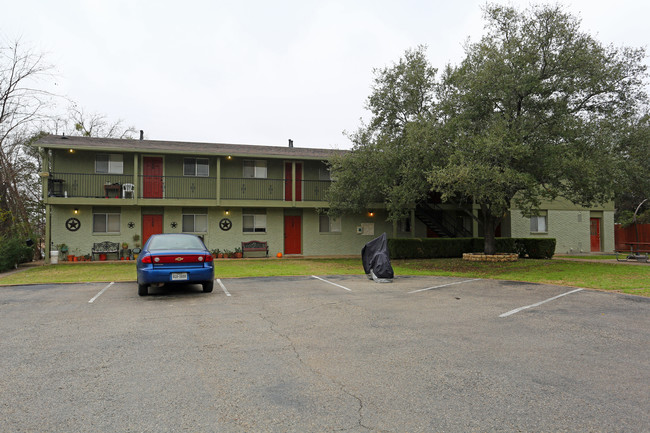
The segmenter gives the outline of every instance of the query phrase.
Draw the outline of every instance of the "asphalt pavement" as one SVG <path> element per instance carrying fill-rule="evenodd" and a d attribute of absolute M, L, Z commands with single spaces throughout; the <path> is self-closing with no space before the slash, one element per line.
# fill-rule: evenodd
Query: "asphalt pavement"
<path fill-rule="evenodd" d="M 360 276 L 315 276 L 311 277 L 218 279 L 213 293 L 203 294 L 200 285 L 154 288 L 150 297 L 138 297 L 136 283 L 99 283 L 0 287 L 0 430 L 4 432 L 323 432 L 329 431 L 440 432 L 647 432 L 650 424 L 650 299 L 567 287 L 488 280 L 435 277 L 397 277 L 392 284 L 379 284 Z"/>

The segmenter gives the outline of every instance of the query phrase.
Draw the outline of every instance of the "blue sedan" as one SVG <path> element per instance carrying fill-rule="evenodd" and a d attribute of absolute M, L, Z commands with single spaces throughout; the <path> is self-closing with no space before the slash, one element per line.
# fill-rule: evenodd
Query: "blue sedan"
<path fill-rule="evenodd" d="M 200 238 L 194 235 L 184 234 L 159 234 L 149 237 L 137 259 L 137 273 L 138 293 L 141 297 L 148 295 L 148 286 L 152 284 L 175 283 L 198 283 L 202 284 L 204 292 L 212 292 L 214 283 L 214 264 L 212 256 Z"/>

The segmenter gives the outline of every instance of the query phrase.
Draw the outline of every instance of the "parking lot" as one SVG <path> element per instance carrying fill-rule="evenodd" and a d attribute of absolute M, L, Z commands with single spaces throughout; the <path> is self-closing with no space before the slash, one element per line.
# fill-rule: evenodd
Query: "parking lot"
<path fill-rule="evenodd" d="M 0 418 L 3 431 L 91 432 L 96 431 L 160 432 L 268 431 L 315 432 L 327 431 L 450 432 L 520 431 L 643 432 L 650 426 L 650 299 L 564 287 L 489 280 L 439 277 L 397 277 L 392 284 L 377 284 L 361 275 L 230 279 L 217 279 L 213 293 L 203 294 L 200 286 L 151 288 L 149 297 L 138 297 L 136 282 L 0 287 Z"/>

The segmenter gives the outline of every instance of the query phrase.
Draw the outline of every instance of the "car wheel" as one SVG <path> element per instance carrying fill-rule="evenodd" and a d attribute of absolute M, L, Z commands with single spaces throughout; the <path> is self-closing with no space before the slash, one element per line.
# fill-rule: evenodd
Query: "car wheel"
<path fill-rule="evenodd" d="M 214 281 L 212 280 L 210 281 L 205 282 L 202 284 L 203 288 L 203 292 L 208 293 L 212 292 L 213 291 Z"/>
<path fill-rule="evenodd" d="M 148 285 L 146 284 L 142 284 L 138 283 L 138 295 L 141 296 L 147 296 L 148 294 Z"/>

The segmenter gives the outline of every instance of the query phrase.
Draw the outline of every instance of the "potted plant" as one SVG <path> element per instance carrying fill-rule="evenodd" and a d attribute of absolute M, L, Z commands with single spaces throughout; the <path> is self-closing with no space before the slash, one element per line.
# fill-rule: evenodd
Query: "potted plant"
<path fill-rule="evenodd" d="M 224 253 L 223 251 L 224 257 L 229 258 L 231 258 L 233 253 L 233 252 L 227 249 L 224 249 Z"/>
<path fill-rule="evenodd" d="M 133 237 L 134 244 L 136 248 L 140 248 L 140 242 L 139 244 L 140 236 L 137 234 L 136 233 Z"/>
<path fill-rule="evenodd" d="M 238 248 L 235 248 L 234 253 L 235 258 L 241 258 L 243 257 L 243 253 L 241 248 L 240 247 L 236 247 Z"/>
<path fill-rule="evenodd" d="M 218 248 L 214 248 L 216 249 L 211 250 L 211 255 L 216 259 L 220 253 L 220 250 Z"/>

